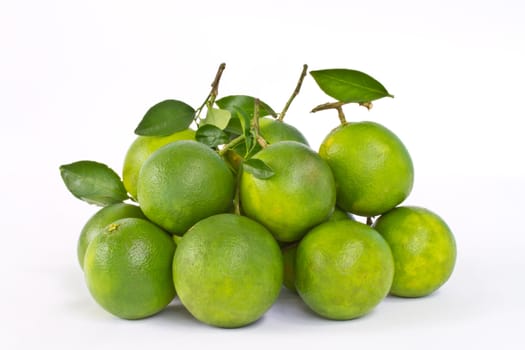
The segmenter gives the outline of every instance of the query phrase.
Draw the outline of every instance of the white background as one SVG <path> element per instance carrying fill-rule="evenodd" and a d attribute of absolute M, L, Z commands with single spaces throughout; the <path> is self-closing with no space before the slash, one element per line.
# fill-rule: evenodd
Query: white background
<path fill-rule="evenodd" d="M 524 347 L 525 278 L 523 217 L 525 192 L 524 140 L 525 4 L 522 0 L 364 1 L 150 1 L 1 1 L 0 8 L 1 223 L 0 228 L 0 349 L 95 349 L 194 348 L 198 344 L 222 348 L 301 348 L 336 347 L 351 349 L 515 348 Z M 243 94 L 258 96 L 279 111 L 293 89 L 303 63 L 315 69 L 344 67 L 361 70 L 379 79 L 396 98 L 377 101 L 372 111 L 350 106 L 345 109 L 349 120 L 376 120 L 394 131 L 410 150 L 416 169 L 415 188 L 406 203 L 428 207 L 446 219 L 457 237 L 458 257 L 455 272 L 447 284 L 433 296 L 421 299 L 388 298 L 370 314 L 358 320 L 343 322 L 326 321 L 310 313 L 295 296 L 285 292 L 274 306 L 257 324 L 237 330 L 217 329 L 198 323 L 177 303 L 155 317 L 138 321 L 119 320 L 105 312 L 91 299 L 76 260 L 76 239 L 85 221 L 97 210 L 69 195 L 59 175 L 59 165 L 83 159 L 102 161 L 120 172 L 125 151 L 134 138 L 133 131 L 148 107 L 164 99 L 177 98 L 197 107 L 204 99 L 219 63 L 228 63 L 220 87 L 220 95 Z M 308 113 L 316 105 L 330 101 L 308 76 L 301 92 L 288 113 L 287 121 L 299 127 L 316 149 L 328 131 L 338 124 L 333 112 Z"/>

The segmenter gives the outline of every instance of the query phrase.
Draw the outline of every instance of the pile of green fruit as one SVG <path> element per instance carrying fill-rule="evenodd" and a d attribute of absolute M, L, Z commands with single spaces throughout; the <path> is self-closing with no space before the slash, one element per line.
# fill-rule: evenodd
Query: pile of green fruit
<path fill-rule="evenodd" d="M 75 197 L 102 207 L 83 227 L 78 243 L 78 259 L 91 295 L 108 312 L 125 319 L 138 319 L 154 315 L 165 308 L 177 296 L 184 307 L 198 320 L 211 325 L 228 328 L 245 326 L 259 319 L 277 300 L 283 285 L 298 294 L 307 306 L 322 317 L 340 320 L 354 319 L 368 313 L 389 294 L 402 297 L 422 297 L 435 291 L 447 281 L 453 270 L 456 257 L 455 239 L 448 226 L 438 215 L 422 207 L 399 206 L 411 193 L 414 177 L 413 164 L 407 149 L 397 136 L 384 126 L 373 122 L 347 122 L 342 109 L 347 103 L 355 103 L 370 109 L 374 100 L 392 96 L 377 80 L 362 72 L 346 69 L 317 70 L 309 72 L 319 87 L 336 101 L 314 107 L 313 112 L 335 109 L 341 124 L 328 134 L 316 152 L 297 128 L 283 121 L 288 108 L 300 90 L 308 69 L 304 66 L 296 87 L 281 113 L 277 113 L 267 104 L 254 97 L 235 95 L 218 98 L 218 87 L 225 65 L 221 64 L 203 105 L 195 109 L 182 101 L 166 99 L 150 108 L 135 130 L 137 137 L 126 154 L 121 177 L 106 165 L 92 161 L 80 161 L 60 166 L 60 172 L 65 185 Z"/>

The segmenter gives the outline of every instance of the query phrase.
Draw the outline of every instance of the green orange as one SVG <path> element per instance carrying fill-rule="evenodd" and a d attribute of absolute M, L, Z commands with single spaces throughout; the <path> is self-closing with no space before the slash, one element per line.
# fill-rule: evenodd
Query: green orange
<path fill-rule="evenodd" d="M 308 141 L 305 137 L 298 129 L 291 125 L 282 121 L 267 117 L 259 119 L 259 123 L 260 131 L 261 136 L 270 144 L 276 143 L 282 141 L 296 141 L 308 145 Z"/>
<path fill-rule="evenodd" d="M 414 171 L 412 161 L 406 148 L 399 138 L 390 130 L 379 124 L 372 122 L 346 123 L 330 132 L 320 146 L 319 153 L 321 157 L 327 161 L 333 171 L 337 187 L 337 205 L 344 210 L 362 216 L 375 216 L 383 213 L 395 207 L 408 196 L 412 189 L 414 177 Z"/>
<path fill-rule="evenodd" d="M 168 136 L 138 136 L 130 146 L 125 156 L 122 175 L 124 185 L 129 194 L 134 198 L 137 198 L 137 183 L 140 170 L 143 164 L 150 155 L 164 145 L 181 140 L 191 140 L 195 138 L 195 130 L 187 129 L 182 131 L 174 133 Z"/>
<path fill-rule="evenodd" d="M 332 173 L 326 162 L 307 146 L 296 141 L 282 141 L 268 146 L 255 155 L 253 159 L 260 159 L 276 173 L 270 178 L 262 179 L 246 171 L 242 171 L 240 186 L 240 196 L 242 211 L 248 216 L 261 223 L 269 229 L 279 241 L 290 242 L 298 240 L 312 227 L 328 219 L 334 210 L 335 200 L 335 185 Z"/>
<path fill-rule="evenodd" d="M 375 229 L 381 234 L 391 247 L 395 263 L 395 271 L 391 294 L 404 297 L 420 297 L 430 294 L 442 286 L 450 277 L 454 269 L 456 257 L 456 245 L 452 231 L 441 217 L 425 208 L 410 206 L 412 207 L 398 207 L 382 215 L 374 224 Z"/>
<path fill-rule="evenodd" d="M 140 172 L 138 184 L 138 199 L 143 212 L 150 220 L 172 233 L 183 234 L 194 224 L 202 219 L 215 214 L 226 212 L 232 207 L 234 191 L 234 176 L 225 162 L 215 151 L 201 143 L 194 141 L 179 141 L 167 145 L 154 152 L 145 162 Z"/>
<path fill-rule="evenodd" d="M 171 237 L 157 226 L 146 220 L 134 218 L 119 219 L 111 224 L 91 242 L 86 252 L 84 263 L 85 279 L 90 292 L 96 302 L 113 315 L 126 319 L 137 319 L 150 316 L 160 311 L 168 305 L 175 295 L 171 272 L 172 263 L 175 246 Z"/>
<path fill-rule="evenodd" d="M 291 291 L 296 292 L 295 281 L 295 263 L 297 248 L 299 242 L 294 242 L 292 243 L 280 243 L 282 244 L 281 248 L 283 256 L 284 270 L 284 279 L 283 283 L 285 287 Z M 328 221 L 353 220 L 355 221 L 355 218 L 351 214 L 344 211 L 336 207 L 333 213 L 328 219 Z"/>
<path fill-rule="evenodd" d="M 85 253 L 90 242 L 105 229 L 107 225 L 119 219 L 131 217 L 138 218 L 146 218 L 140 209 L 140 208 L 134 205 L 122 203 L 118 203 L 103 208 L 98 211 L 87 221 L 82 230 L 78 240 L 77 249 L 77 255 L 79 264 L 83 269 Z"/>
<path fill-rule="evenodd" d="M 205 219 L 194 225 L 179 241 L 173 262 L 173 278 L 178 295 L 182 303 L 194 317 L 203 322 L 215 326 L 229 328 L 245 326 L 259 319 L 272 305 L 278 296 L 282 285 L 283 264 L 279 246 L 268 230 L 256 222 L 248 218 L 232 214 L 220 214 Z"/>
<path fill-rule="evenodd" d="M 368 226 L 351 220 L 327 221 L 312 229 L 301 241 L 298 245 L 295 262 L 295 286 L 302 299 L 313 311 L 322 316 L 330 319 L 345 320 L 359 317 L 369 312 L 384 299 L 390 289 L 394 273 L 394 262 L 388 245 L 378 232 Z"/>

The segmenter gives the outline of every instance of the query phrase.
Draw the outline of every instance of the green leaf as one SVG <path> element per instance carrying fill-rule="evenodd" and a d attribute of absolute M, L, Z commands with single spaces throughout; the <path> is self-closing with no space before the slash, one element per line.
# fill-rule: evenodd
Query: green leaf
<path fill-rule="evenodd" d="M 198 128 L 195 136 L 196 140 L 210 147 L 215 147 L 219 145 L 224 144 L 228 142 L 228 135 L 224 131 L 219 128 L 215 126 L 210 124 L 202 125 Z"/>
<path fill-rule="evenodd" d="M 276 174 L 266 163 L 259 159 L 251 159 L 245 160 L 242 164 L 243 170 L 253 175 L 257 178 L 262 179 L 267 179 Z"/>
<path fill-rule="evenodd" d="M 245 148 L 244 147 L 245 155 L 245 159 L 247 154 L 252 147 L 255 141 L 250 131 L 251 119 L 247 112 L 233 105 L 232 109 L 236 112 L 231 115 L 235 115 L 238 121 L 239 121 L 241 134 L 245 136 L 244 142 Z"/>
<path fill-rule="evenodd" d="M 250 96 L 242 95 L 230 95 L 232 96 L 227 96 L 220 99 L 215 102 L 220 108 L 231 112 L 231 118 L 225 130 L 234 135 L 241 135 L 246 133 L 246 128 L 241 124 L 248 124 L 248 129 L 254 113 L 255 98 Z M 264 102 L 259 101 L 259 117 L 263 117 L 271 114 L 273 117 L 277 117 L 276 112 Z M 239 119 L 239 111 L 241 111 L 245 117 L 243 121 Z"/>
<path fill-rule="evenodd" d="M 259 143 L 256 142 L 254 138 L 253 144 L 252 142 L 251 148 L 246 151 L 245 154 L 244 158 L 246 159 L 250 159 L 252 157 L 257 153 L 262 150 L 262 148 Z"/>
<path fill-rule="evenodd" d="M 359 103 L 370 102 L 385 97 L 393 97 L 385 88 L 382 84 L 367 74 L 355 70 L 343 69 L 330 69 L 324 70 L 311 71 L 310 73 L 321 89 L 328 95 L 341 102 L 348 103 Z"/>
<path fill-rule="evenodd" d="M 188 128 L 193 120 L 195 111 L 192 107 L 185 103 L 177 100 L 166 100 L 158 103 L 149 109 L 135 130 L 135 134 L 145 136 L 165 136 L 170 135 L 176 132 L 184 130 Z"/>
<path fill-rule="evenodd" d="M 231 134 L 234 137 L 243 134 L 243 132 L 242 125 L 240 120 L 236 115 L 232 114 L 232 117 L 229 122 L 227 126 L 224 130 Z"/>
<path fill-rule="evenodd" d="M 103 206 L 121 202 L 129 198 L 120 178 L 117 173 L 104 164 L 92 161 L 79 161 L 77 162 L 60 166 L 60 174 L 68 190 L 76 197 L 91 204 Z"/>
<path fill-rule="evenodd" d="M 235 106 L 232 107 L 234 111 L 231 115 L 236 118 L 239 122 L 241 133 L 245 134 L 249 133 L 249 131 L 251 123 L 252 118 L 251 117 L 246 111 Z"/>
<path fill-rule="evenodd" d="M 236 112 L 234 107 L 244 110 L 252 119 L 254 111 L 255 98 L 250 96 L 242 95 L 230 95 L 232 96 L 227 96 L 220 99 L 214 102 L 222 109 L 229 110 L 232 114 Z M 277 113 L 270 107 L 264 102 L 260 101 L 259 110 L 259 117 L 263 117 L 269 115 L 276 117 Z"/>
<path fill-rule="evenodd" d="M 223 130 L 227 127 L 229 122 L 231 118 L 231 112 L 224 109 L 220 109 L 212 108 L 207 111 L 207 115 L 205 119 L 201 125 L 205 124 L 208 125 L 213 125 L 217 127 L 222 130 Z"/>

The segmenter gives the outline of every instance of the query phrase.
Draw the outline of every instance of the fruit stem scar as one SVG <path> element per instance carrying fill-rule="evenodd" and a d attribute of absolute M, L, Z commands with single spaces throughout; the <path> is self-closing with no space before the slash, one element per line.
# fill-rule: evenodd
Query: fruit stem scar
<path fill-rule="evenodd" d="M 283 121 L 284 118 L 287 111 L 295 97 L 299 94 L 303 81 L 307 73 L 308 65 L 304 63 L 303 68 L 301 74 L 295 89 L 286 104 L 282 111 L 277 119 L 279 121 Z"/>
<path fill-rule="evenodd" d="M 118 227 L 121 225 L 114 223 L 113 223 L 109 225 L 107 230 L 109 234 L 110 233 L 111 233 L 118 229 Z"/>

